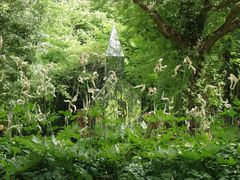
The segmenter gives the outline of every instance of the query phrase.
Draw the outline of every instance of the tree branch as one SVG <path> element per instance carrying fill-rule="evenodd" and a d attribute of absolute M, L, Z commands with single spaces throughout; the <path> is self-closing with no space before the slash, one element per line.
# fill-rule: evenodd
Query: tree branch
<path fill-rule="evenodd" d="M 204 6 L 201 11 L 204 13 L 208 13 L 213 10 L 221 10 L 221 9 L 229 7 L 238 2 L 240 0 L 225 0 L 221 1 L 218 5 L 214 5 L 211 0 L 206 0 L 203 2 Z"/>
<path fill-rule="evenodd" d="M 201 11 L 200 10 L 200 14 L 206 14 L 210 11 L 211 11 L 213 7 L 212 2 L 211 0 L 204 0 L 203 5 L 204 5 Z"/>
<path fill-rule="evenodd" d="M 208 16 L 209 12 L 213 9 L 212 1 L 210 0 L 205 0 L 203 1 L 203 5 L 202 9 L 201 9 L 199 14 L 196 19 L 198 23 L 197 24 L 198 32 L 195 33 L 203 34 L 201 33 L 203 32 Z M 197 35 L 198 37 L 198 34 Z"/>
<path fill-rule="evenodd" d="M 212 0 L 204 0 L 203 3 L 203 7 L 200 11 L 198 18 L 197 18 L 198 20 L 201 19 L 201 21 L 205 23 L 207 20 L 207 19 L 209 12 L 216 10 L 221 10 L 221 9 L 229 7 L 238 2 L 240 0 L 225 0 L 221 1 L 218 5 L 213 5 Z"/>
<path fill-rule="evenodd" d="M 196 32 L 202 34 L 202 32 L 206 23 L 210 12 L 213 11 L 218 11 L 224 8 L 226 9 L 226 8 L 230 7 L 239 1 L 240 0 L 225 0 L 221 1 L 218 5 L 214 5 L 212 2 L 212 0 L 204 0 L 203 2 L 203 6 L 200 11 L 199 15 L 197 17 L 197 22 L 199 32 Z"/>
<path fill-rule="evenodd" d="M 179 47 L 184 48 L 189 46 L 189 42 L 188 39 L 175 30 L 174 28 L 167 24 L 155 9 L 151 8 L 145 4 L 140 0 L 134 0 L 132 1 L 136 4 L 148 14 L 155 23 L 157 26 L 158 31 L 166 38 L 170 40 L 174 43 L 178 45 Z"/>
<path fill-rule="evenodd" d="M 240 27 L 240 18 L 237 17 L 240 12 L 240 2 L 238 3 L 236 3 L 229 13 L 225 20 L 224 24 L 211 34 L 206 37 L 202 42 L 200 42 L 198 49 L 200 53 L 202 53 L 209 52 L 213 45 L 221 38 L 227 34 L 234 31 L 238 28 Z"/>
<path fill-rule="evenodd" d="M 225 20 L 225 21 L 221 27 L 220 27 L 215 31 L 207 36 L 198 44 L 197 48 L 200 54 L 201 53 L 205 53 L 209 52 L 213 45 L 221 38 L 227 34 L 234 31 L 235 30 L 240 27 L 240 18 L 238 18 L 238 15 L 240 11 L 240 4 L 239 0 L 224 0 L 220 2 L 217 6 L 212 4 L 212 0 L 204 0 L 203 5 L 204 5 L 197 19 L 199 22 L 199 35 L 201 35 L 201 30 L 204 26 L 209 12 L 215 10 L 220 10 L 220 9 L 229 7 L 233 6 Z M 157 11 L 153 8 L 144 3 L 142 0 L 131 0 L 147 13 L 157 26 L 158 31 L 166 38 L 168 39 L 172 42 L 176 44 L 181 48 L 185 48 L 190 47 L 196 44 L 190 37 L 187 37 L 183 35 L 171 26 L 164 21 L 164 20 Z M 195 37 L 196 41 L 198 40 Z"/>
<path fill-rule="evenodd" d="M 219 5 L 215 6 L 213 6 L 215 10 L 220 10 L 220 9 L 228 7 L 238 2 L 240 0 L 224 0 L 220 2 Z"/>

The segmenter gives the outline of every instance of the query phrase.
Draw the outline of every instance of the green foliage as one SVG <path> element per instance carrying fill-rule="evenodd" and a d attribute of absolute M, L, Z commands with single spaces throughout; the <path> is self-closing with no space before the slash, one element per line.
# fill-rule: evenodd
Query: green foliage
<path fill-rule="evenodd" d="M 10 142 L 5 138 L 1 138 L 1 144 L 0 146 L 2 157 L 0 164 L 0 174 L 5 178 L 43 179 L 57 177 L 60 179 L 72 178 L 91 179 L 97 178 L 102 179 L 106 178 L 113 179 L 122 179 L 131 177 L 133 179 L 173 178 L 179 179 L 192 178 L 208 179 L 215 178 L 219 179 L 230 178 L 239 178 L 239 157 L 240 149 L 239 138 L 232 140 L 228 143 L 218 135 L 211 141 L 204 139 L 188 137 L 183 133 L 178 137 L 183 136 L 181 140 L 169 141 L 165 143 L 162 136 L 158 141 L 156 138 L 148 139 L 144 137 L 136 130 L 125 128 L 125 135 L 123 136 L 118 132 L 111 130 L 106 130 L 109 134 L 108 138 L 101 136 L 104 130 L 100 131 L 96 131 L 95 137 L 79 137 L 79 128 L 74 125 L 65 128 L 55 136 L 45 137 L 36 136 L 22 137 L 14 137 Z M 79 139 L 74 144 L 71 140 L 72 137 Z M 216 133 L 220 130 L 216 130 L 212 133 Z M 222 137 L 226 136 L 223 133 Z"/>
<path fill-rule="evenodd" d="M 230 89 L 229 75 L 233 74 L 238 78 L 240 69 L 239 52 L 240 33 L 237 31 L 221 39 L 211 53 L 200 57 L 195 49 L 185 49 L 180 51 L 176 46 L 160 35 L 150 18 L 130 0 L 122 1 L 88 0 L 74 1 L 76 0 L 61 1 L 45 0 L 35 1 L 17 0 L 13 1 L 4 0 L 0 2 L 0 145 L 0 179 L 150 179 L 240 179 L 240 159 L 239 128 L 235 125 L 240 122 L 239 81 L 234 89 Z M 152 0 L 147 0 L 148 6 L 155 6 L 164 20 L 186 37 L 197 35 L 200 40 L 224 22 L 227 10 L 210 12 L 207 19 L 209 26 L 199 26 L 195 24 L 205 1 L 201 0 L 192 1 L 178 0 L 159 1 L 155 5 Z M 113 77 L 112 81 L 105 77 L 105 53 L 113 21 L 119 33 L 125 56 L 125 69 L 124 80 Z M 96 101 L 97 95 L 108 85 L 101 102 Z M 187 56 L 196 70 L 196 74 L 185 61 Z M 218 5 L 221 0 L 214 0 L 212 5 Z M 181 67 L 175 72 L 177 66 Z M 117 81 L 116 86 L 111 86 Z"/>
<path fill-rule="evenodd" d="M 1 22 L 0 34 L 3 38 L 3 43 L 4 45 L 2 51 L 10 56 L 17 56 L 23 58 L 27 61 L 32 62 L 34 57 L 34 53 L 36 49 L 35 45 L 38 39 L 38 35 L 39 31 L 38 29 L 41 22 L 41 17 L 44 12 L 44 8 L 45 0 L 41 0 L 36 2 L 32 1 L 25 1 L 21 0 L 11 1 L 3 0 L 0 4 L 1 9 L 0 24 Z"/>

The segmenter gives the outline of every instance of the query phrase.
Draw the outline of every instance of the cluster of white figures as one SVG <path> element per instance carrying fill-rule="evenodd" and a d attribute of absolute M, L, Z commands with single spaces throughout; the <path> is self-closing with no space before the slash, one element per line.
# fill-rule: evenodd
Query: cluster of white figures
<path fill-rule="evenodd" d="M 109 46 L 107 52 L 107 57 L 116 57 L 115 62 L 118 63 L 115 68 L 120 68 L 119 65 L 118 61 L 123 61 L 123 57 L 124 55 L 121 49 L 121 45 L 119 40 L 117 34 L 115 27 L 113 26 L 112 32 L 111 34 Z M 197 100 L 200 105 L 195 107 L 191 109 L 186 109 L 186 113 L 192 116 L 201 117 L 204 123 L 203 122 L 204 129 L 207 129 L 210 125 L 208 121 L 207 122 L 206 109 L 207 103 L 204 99 L 201 94 L 197 94 Z M 180 69 L 185 66 L 195 74 L 197 73 L 197 69 L 193 65 L 192 59 L 188 56 L 183 59 L 182 64 L 179 64 L 174 68 L 172 76 L 173 78 L 177 76 Z M 207 84 L 203 90 L 205 93 L 209 90 L 214 90 L 216 95 L 219 99 L 223 106 L 227 108 L 231 108 L 228 99 L 223 100 L 222 95 L 218 90 L 218 86 Z M 163 90 L 162 94 L 161 99 L 165 104 L 163 112 L 166 114 L 170 114 L 171 110 L 173 109 L 174 97 L 169 98 L 165 96 Z M 157 62 L 153 70 L 155 74 L 156 73 L 162 72 L 168 67 L 163 62 L 163 58 L 160 58 Z M 234 90 L 237 84 L 240 80 L 240 76 L 236 77 L 233 73 L 227 78 L 230 82 L 230 90 Z M 117 75 L 113 72 L 118 70 L 116 69 L 111 69 L 108 67 L 108 63 L 106 60 L 106 71 L 107 71 L 106 75 L 110 75 L 108 78 L 112 79 L 111 74 Z M 158 91 L 156 87 L 149 87 L 147 90 L 147 94 L 150 96 L 154 96 Z M 146 90 L 146 84 L 139 84 L 131 89 L 138 89 L 142 92 Z M 125 101 L 129 100 L 122 97 L 128 97 L 122 94 L 118 97 Z M 111 91 L 114 93 L 110 96 L 116 98 L 116 91 Z M 139 106 L 140 109 L 140 104 L 138 98 L 137 100 L 137 96 L 135 100 Z M 128 83 L 127 86 L 123 86 L 120 88 L 123 93 L 123 88 L 129 87 Z M 110 84 L 115 85 L 120 81 L 114 81 L 115 82 Z M 117 79 L 117 76 L 114 78 Z M 105 93 L 109 90 L 106 90 Z M 114 104 L 109 103 L 112 105 Z"/>
<path fill-rule="evenodd" d="M 83 84 L 86 80 L 92 83 L 92 87 L 87 86 L 88 93 L 89 95 L 84 98 L 83 103 L 84 108 L 88 109 L 92 103 L 98 102 L 104 105 L 106 110 L 110 111 L 109 115 L 119 116 L 120 115 L 125 118 L 129 119 L 133 119 L 137 116 L 137 112 L 141 113 L 141 103 L 138 98 L 136 94 L 134 93 L 134 89 L 138 89 L 142 92 L 146 90 L 146 85 L 144 84 L 136 85 L 135 87 L 131 87 L 126 80 L 123 79 L 124 73 L 124 54 L 121 48 L 121 45 L 114 25 L 113 25 L 108 48 L 106 52 L 105 72 L 104 85 L 101 89 L 97 88 L 95 81 L 99 78 L 99 74 L 97 72 L 93 72 L 92 75 L 84 77 L 80 76 L 79 75 L 78 82 Z M 199 103 L 199 107 L 195 107 L 190 110 L 186 109 L 186 113 L 195 116 L 199 116 L 206 121 L 206 114 L 205 110 L 207 105 L 207 103 L 204 99 L 201 94 L 198 94 L 196 98 Z M 175 78 L 177 76 L 180 69 L 185 67 L 192 71 L 193 75 L 194 74 L 198 73 L 192 62 L 189 56 L 188 56 L 183 59 L 182 63 L 177 65 L 174 69 L 171 77 Z M 207 84 L 203 91 L 206 92 L 209 90 L 214 90 L 219 98 L 223 106 L 227 108 L 232 108 L 228 101 L 229 99 L 223 100 L 222 93 L 218 92 L 219 87 L 213 85 Z M 169 98 L 165 96 L 163 90 L 162 94 L 161 99 L 165 104 L 163 112 L 166 114 L 170 114 L 173 109 L 174 97 Z M 163 58 L 161 58 L 157 61 L 153 70 L 155 74 L 166 70 L 167 66 L 163 62 Z M 68 109 L 72 112 L 76 113 L 77 108 L 74 104 L 78 98 L 78 91 L 75 96 L 71 99 L 65 100 L 68 104 Z M 234 74 L 230 74 L 228 78 L 230 82 L 230 89 L 233 90 L 235 89 L 237 84 L 240 80 L 240 76 L 236 77 Z M 158 89 L 155 87 L 149 87 L 147 90 L 147 94 L 150 96 L 157 94 Z M 29 83 L 22 83 L 25 84 L 25 91 L 29 91 Z M 0 35 L 0 50 L 3 45 L 3 39 Z M 85 64 L 84 60 L 88 58 L 83 56 L 80 61 L 83 65 Z M 21 74 L 21 79 L 23 82 L 27 82 L 26 78 Z M 2 73 L 1 81 L 3 79 L 4 73 Z M 52 87 L 52 91 L 55 91 L 54 87 Z"/>

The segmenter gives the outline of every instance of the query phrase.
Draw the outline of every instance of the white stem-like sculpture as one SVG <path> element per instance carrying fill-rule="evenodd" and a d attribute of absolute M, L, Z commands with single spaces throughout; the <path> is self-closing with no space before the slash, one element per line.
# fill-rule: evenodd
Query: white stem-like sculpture
<path fill-rule="evenodd" d="M 1 35 L 0 38 L 0 51 L 3 45 L 3 39 Z"/>
<path fill-rule="evenodd" d="M 76 105 L 72 104 L 77 101 L 78 97 L 78 91 L 75 96 L 74 96 L 72 100 L 65 100 L 63 101 L 68 103 L 68 109 L 71 113 L 74 112 L 75 113 L 77 109 Z"/>
<path fill-rule="evenodd" d="M 155 87 L 150 87 L 148 90 L 148 95 L 150 95 L 151 96 L 156 94 L 157 92 L 157 88 Z"/>
<path fill-rule="evenodd" d="M 141 88 L 141 92 L 143 92 L 145 90 L 146 86 L 145 84 L 141 84 L 134 87 L 134 89 L 136 89 Z"/>
<path fill-rule="evenodd" d="M 166 101 L 169 103 L 170 103 L 170 99 L 168 97 L 164 97 L 164 90 L 161 97 L 161 100 Z"/>
<path fill-rule="evenodd" d="M 207 84 L 204 90 L 205 92 L 209 89 L 216 89 L 218 87 L 213 85 Z"/>
<path fill-rule="evenodd" d="M 188 64 L 188 68 L 193 70 L 194 74 L 196 74 L 196 69 L 192 64 L 192 62 L 190 58 L 189 57 L 188 55 L 184 60 L 184 63 Z"/>
<path fill-rule="evenodd" d="M 230 85 L 230 89 L 234 90 L 236 86 L 237 83 L 239 82 L 240 78 L 238 78 L 233 74 L 229 74 L 231 75 L 227 78 L 230 80 L 231 84 Z"/>
<path fill-rule="evenodd" d="M 174 74 L 170 76 L 175 77 L 177 75 L 178 71 L 182 65 L 180 64 L 181 65 L 177 65 L 174 70 Z"/>
<path fill-rule="evenodd" d="M 163 59 L 161 57 L 157 62 L 156 67 L 155 65 L 154 71 L 155 73 L 160 72 L 162 72 L 166 67 L 167 69 L 167 65 L 162 65 L 162 63 Z"/>

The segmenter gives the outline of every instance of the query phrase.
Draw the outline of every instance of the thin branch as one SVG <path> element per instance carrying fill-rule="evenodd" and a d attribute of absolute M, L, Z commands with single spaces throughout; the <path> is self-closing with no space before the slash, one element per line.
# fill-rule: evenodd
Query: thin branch
<path fill-rule="evenodd" d="M 220 2 L 219 5 L 215 6 L 213 6 L 215 10 L 220 10 L 224 8 L 228 7 L 240 1 L 238 0 L 224 0 Z"/>
<path fill-rule="evenodd" d="M 208 52 L 217 41 L 224 36 L 229 33 L 234 31 L 238 28 L 240 27 L 240 18 L 237 17 L 240 12 L 240 2 L 238 3 L 236 3 L 232 9 L 230 11 L 228 15 L 225 20 L 224 24 L 211 34 L 206 37 L 200 44 L 198 48 L 199 48 L 199 52 L 204 53 L 204 52 Z"/>
<path fill-rule="evenodd" d="M 204 7 L 203 7 L 202 11 L 209 12 L 213 10 L 213 11 L 220 10 L 224 8 L 230 7 L 231 6 L 240 1 L 238 0 L 225 0 L 221 1 L 218 5 L 214 5 L 211 0 L 206 0 L 202 3 L 204 3 Z"/>
<path fill-rule="evenodd" d="M 204 6 L 203 7 L 201 11 L 200 10 L 200 14 L 206 14 L 210 11 L 212 10 L 213 6 L 212 1 L 210 0 L 205 0 L 203 3 Z"/>
<path fill-rule="evenodd" d="M 136 4 L 147 13 L 155 23 L 157 26 L 158 31 L 166 38 L 170 40 L 179 46 L 183 48 L 188 46 L 189 45 L 188 42 L 189 42 L 188 39 L 175 30 L 175 29 L 165 22 L 158 12 L 154 9 L 149 7 L 149 6 L 145 4 L 140 0 L 134 0 L 132 1 Z"/>
<path fill-rule="evenodd" d="M 197 26 L 198 24 L 198 32 L 195 33 L 198 33 L 202 34 L 202 32 L 204 29 L 205 24 L 206 24 L 209 13 L 213 8 L 212 1 L 210 0 L 204 0 L 202 9 L 201 9 L 199 14 L 196 19 L 198 23 Z M 197 35 L 198 37 L 198 34 Z"/>
<path fill-rule="evenodd" d="M 198 18 L 197 18 L 198 20 L 201 19 L 201 21 L 205 24 L 207 20 L 209 12 L 213 11 L 217 11 L 222 9 L 225 8 L 229 7 L 238 2 L 240 0 L 225 0 L 221 1 L 218 5 L 214 5 L 212 2 L 212 0 L 204 0 L 203 3 L 203 7 L 200 11 Z"/>
<path fill-rule="evenodd" d="M 225 20 L 225 21 L 221 27 L 220 27 L 215 31 L 203 39 L 199 44 L 197 48 L 200 53 L 204 53 L 208 52 L 217 41 L 224 36 L 240 27 L 240 18 L 238 18 L 238 15 L 240 11 L 240 4 L 239 0 L 225 0 L 221 1 L 218 5 L 213 5 L 211 0 L 205 0 L 204 2 L 204 6 L 200 12 L 198 19 L 201 23 L 199 29 L 200 30 L 205 26 L 206 20 L 210 11 L 219 10 L 233 6 Z M 166 38 L 176 44 L 181 48 L 191 47 L 194 43 L 192 39 L 183 35 L 167 23 L 154 8 L 151 7 L 146 4 L 141 0 L 134 0 L 132 1 L 136 4 L 148 14 L 155 23 L 157 26 L 158 31 Z"/>

